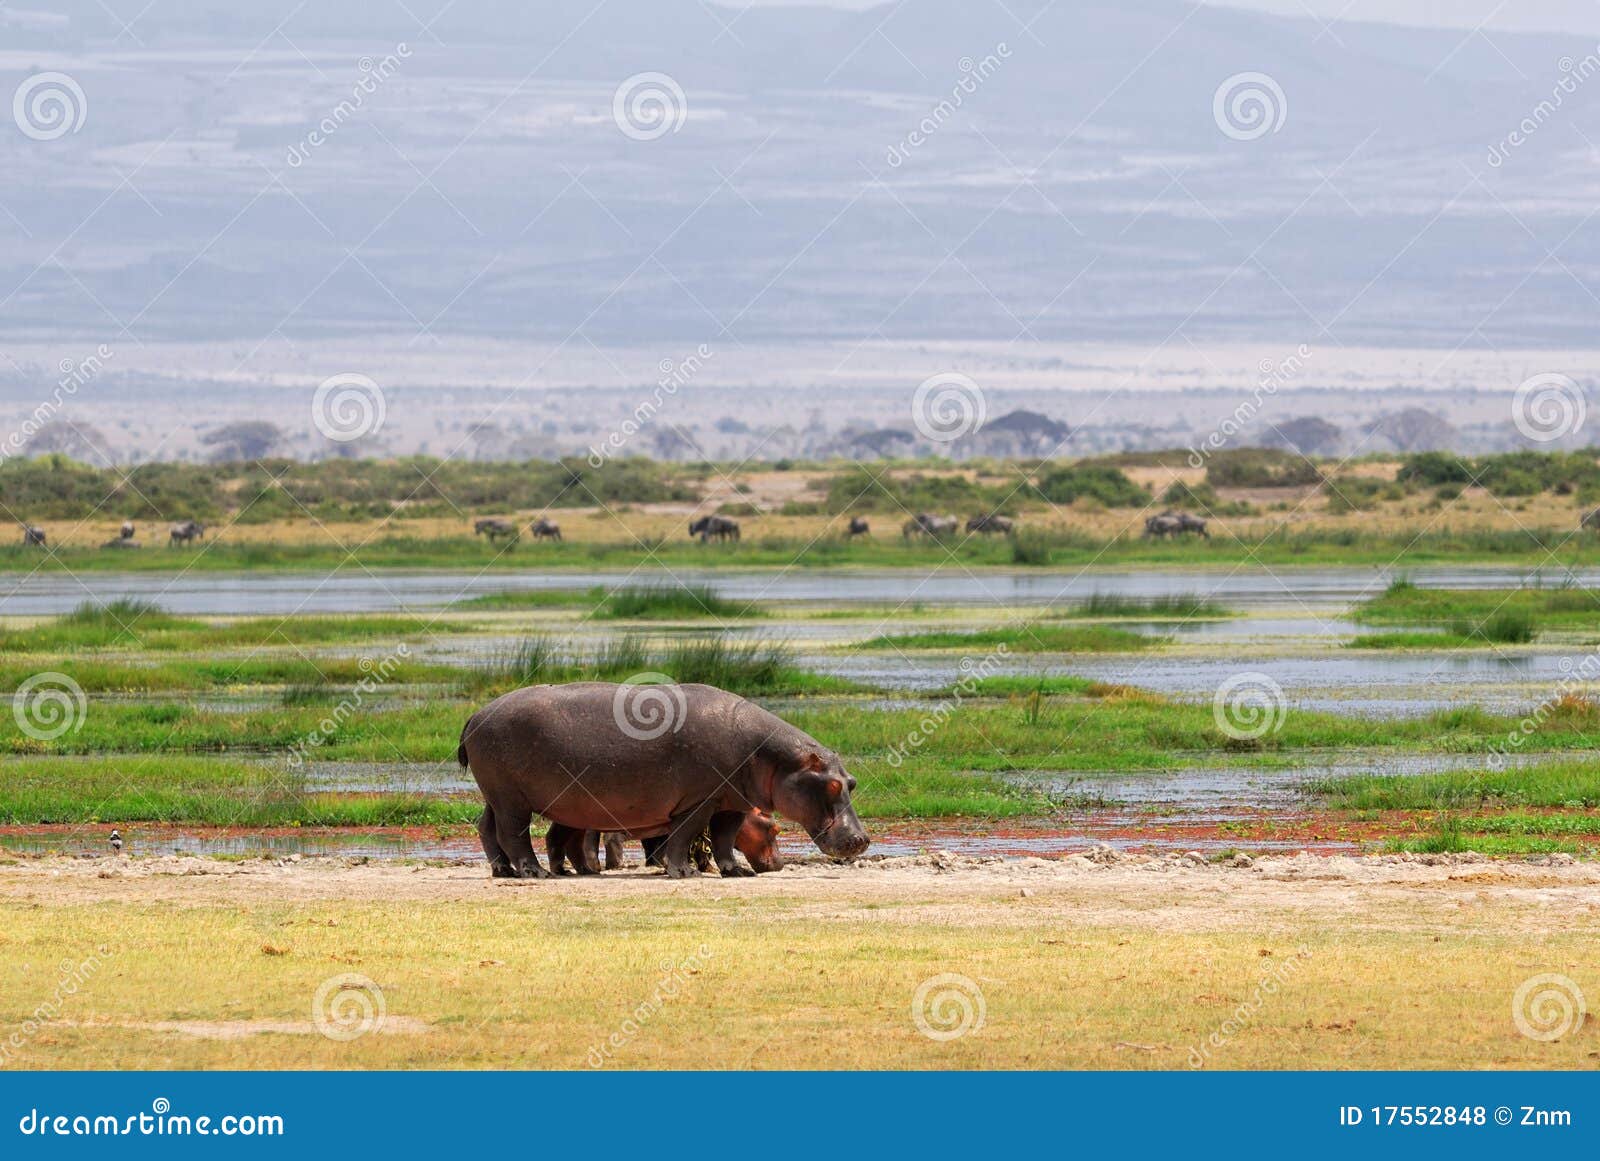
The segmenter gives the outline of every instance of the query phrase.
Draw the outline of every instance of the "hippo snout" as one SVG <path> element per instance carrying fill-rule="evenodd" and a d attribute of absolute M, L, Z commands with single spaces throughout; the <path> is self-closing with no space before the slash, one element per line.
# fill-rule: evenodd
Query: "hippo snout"
<path fill-rule="evenodd" d="M 814 837 L 817 847 L 832 858 L 853 858 L 865 852 L 870 844 L 870 840 L 858 819 L 852 818 L 848 820 L 837 819 Z"/>

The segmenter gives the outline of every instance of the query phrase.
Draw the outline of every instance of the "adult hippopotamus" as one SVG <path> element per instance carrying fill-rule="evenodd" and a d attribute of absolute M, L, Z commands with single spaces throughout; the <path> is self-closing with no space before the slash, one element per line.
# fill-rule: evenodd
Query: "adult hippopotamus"
<path fill-rule="evenodd" d="M 750 810 L 781 814 L 801 825 L 825 854 L 851 858 L 866 849 L 870 842 L 850 801 L 856 784 L 837 755 L 800 730 L 741 697 L 712 686 L 592 683 L 532 686 L 505 694 L 471 716 L 463 730 L 457 760 L 471 771 L 487 802 L 478 832 L 495 877 L 545 877 L 529 836 L 534 814 L 573 829 L 666 836 L 661 854 L 669 878 L 696 874 L 689 860 L 689 844 L 709 828 L 714 850 L 729 851 Z"/>

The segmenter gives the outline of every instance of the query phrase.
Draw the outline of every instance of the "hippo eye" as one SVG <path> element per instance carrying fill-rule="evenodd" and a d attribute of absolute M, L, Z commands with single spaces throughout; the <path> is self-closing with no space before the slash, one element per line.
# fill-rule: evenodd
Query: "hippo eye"
<path fill-rule="evenodd" d="M 844 787 L 840 780 L 836 779 L 829 779 L 826 785 L 826 790 L 827 796 L 831 799 L 837 799 L 843 791 Z"/>

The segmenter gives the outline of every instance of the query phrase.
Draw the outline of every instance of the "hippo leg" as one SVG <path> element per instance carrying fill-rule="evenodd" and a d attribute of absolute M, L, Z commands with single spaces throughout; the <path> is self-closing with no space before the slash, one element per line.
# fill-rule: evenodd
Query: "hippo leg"
<path fill-rule="evenodd" d="M 607 832 L 604 836 L 605 858 L 605 870 L 621 869 L 624 865 L 623 836 L 613 832 Z"/>
<path fill-rule="evenodd" d="M 644 852 L 646 866 L 664 867 L 663 849 L 665 844 L 665 836 L 643 838 L 641 842 Z"/>
<path fill-rule="evenodd" d="M 752 877 L 755 872 L 739 864 L 734 857 L 735 840 L 744 820 L 744 812 L 724 811 L 713 815 L 710 824 L 710 837 L 713 856 L 722 877 Z"/>
<path fill-rule="evenodd" d="M 566 863 L 574 836 L 581 834 L 559 823 L 551 823 L 547 831 L 545 839 L 546 850 L 549 861 L 549 870 L 552 876 L 563 876 L 577 873 L 577 871 L 567 869 Z M 574 868 L 580 865 L 578 861 L 574 860 Z"/>
<path fill-rule="evenodd" d="M 530 834 L 532 812 L 514 814 L 504 810 L 496 812 L 494 818 L 495 836 L 499 846 L 509 860 L 513 878 L 549 878 L 549 874 L 540 863 L 534 850 Z"/>
<path fill-rule="evenodd" d="M 715 808 L 714 801 L 708 801 L 691 810 L 672 817 L 669 821 L 669 829 L 663 854 L 667 877 L 673 878 L 691 877 L 700 873 L 692 864 L 690 858 L 692 845 L 703 836 Z"/>
<path fill-rule="evenodd" d="M 600 868 L 598 854 L 599 832 L 594 830 L 586 830 L 582 832 L 575 832 L 569 840 L 568 853 L 576 870 L 579 875 L 595 875 L 600 873 Z"/>
<path fill-rule="evenodd" d="M 491 807 L 486 806 L 479 820 L 478 829 L 481 844 L 490 863 L 493 878 L 507 878 L 514 877 L 510 861 L 496 839 L 495 817 Z"/>

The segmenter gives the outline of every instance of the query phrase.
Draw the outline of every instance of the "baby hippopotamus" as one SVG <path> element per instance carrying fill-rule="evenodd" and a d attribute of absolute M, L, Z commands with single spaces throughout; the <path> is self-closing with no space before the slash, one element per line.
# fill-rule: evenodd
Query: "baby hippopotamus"
<path fill-rule="evenodd" d="M 737 831 L 730 835 L 729 828 L 719 827 L 715 840 L 710 826 L 690 844 L 690 855 L 700 872 L 708 872 L 714 864 L 724 877 L 735 877 L 781 870 L 783 863 L 777 848 L 779 828 L 770 815 L 757 809 L 744 814 Z M 602 833 L 592 830 L 581 833 L 553 822 L 546 834 L 546 846 L 551 872 L 565 875 L 565 863 L 570 861 L 574 871 L 579 875 L 600 873 L 599 850 Z M 623 866 L 622 841 L 627 835 L 607 831 L 603 836 L 606 850 L 604 866 L 608 871 Z M 647 866 L 665 867 L 664 854 L 666 834 L 641 837 Z M 750 865 L 748 870 L 733 859 L 734 848 L 743 854 Z M 727 842 L 727 849 L 717 850 L 718 841 Z"/>

